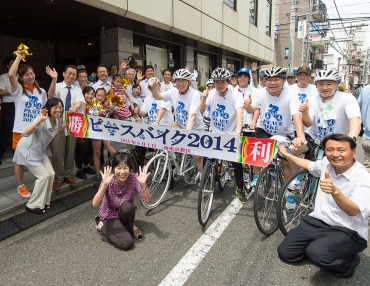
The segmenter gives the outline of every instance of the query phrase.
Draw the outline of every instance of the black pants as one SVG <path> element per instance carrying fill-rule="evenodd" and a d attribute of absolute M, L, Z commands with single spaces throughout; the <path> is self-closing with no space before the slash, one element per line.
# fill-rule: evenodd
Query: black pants
<path fill-rule="evenodd" d="M 239 189 L 243 190 L 244 179 L 243 176 L 243 170 L 242 163 L 234 162 L 232 162 L 232 165 L 234 169 L 234 174 L 237 187 Z"/>
<path fill-rule="evenodd" d="M 135 209 L 132 203 L 125 202 L 120 206 L 119 213 L 119 219 L 114 219 L 104 220 L 102 229 L 101 227 L 102 237 L 102 241 L 108 242 L 112 244 L 118 248 L 123 250 L 127 250 L 131 248 L 134 244 L 133 235 L 133 228 L 135 216 Z"/>
<path fill-rule="evenodd" d="M 335 226 L 331 226 L 319 220 L 306 215 L 298 226 L 289 232 L 277 249 L 279 257 L 283 260 L 292 263 L 297 262 L 307 257 L 312 263 L 321 268 L 328 270 L 332 270 L 339 273 L 346 273 L 352 262 L 354 255 L 364 250 L 367 246 L 367 241 L 359 236 L 357 232 L 344 227 Z"/>
<path fill-rule="evenodd" d="M 2 114 L 1 119 L 0 140 L 0 159 L 2 159 L 6 151 L 7 145 L 9 144 L 10 140 L 12 137 L 12 132 L 14 123 L 15 113 L 15 109 L 14 102 L 4 102 L 3 101 L 1 110 Z"/>

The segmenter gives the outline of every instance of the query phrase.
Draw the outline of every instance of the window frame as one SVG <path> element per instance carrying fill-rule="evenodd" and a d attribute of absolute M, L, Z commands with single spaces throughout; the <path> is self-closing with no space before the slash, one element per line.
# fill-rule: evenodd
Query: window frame
<path fill-rule="evenodd" d="M 253 3 L 254 4 L 253 11 L 254 9 L 253 14 L 254 12 L 253 17 L 253 23 L 251 20 L 251 4 L 249 7 L 249 22 L 255 26 L 257 27 L 257 23 L 258 7 L 258 0 L 249 0 L 249 4 Z"/>

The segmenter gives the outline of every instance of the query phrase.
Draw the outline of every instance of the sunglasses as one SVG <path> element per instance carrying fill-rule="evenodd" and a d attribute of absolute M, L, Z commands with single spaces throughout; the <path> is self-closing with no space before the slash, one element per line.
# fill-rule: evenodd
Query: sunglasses
<path fill-rule="evenodd" d="M 213 85 L 209 85 L 211 86 L 207 86 L 207 88 L 212 89 L 216 87 Z"/>

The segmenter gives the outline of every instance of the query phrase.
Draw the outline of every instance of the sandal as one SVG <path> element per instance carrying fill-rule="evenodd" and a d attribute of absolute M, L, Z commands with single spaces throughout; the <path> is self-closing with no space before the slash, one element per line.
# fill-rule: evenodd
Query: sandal
<path fill-rule="evenodd" d="M 96 229 L 98 234 L 101 234 L 101 229 L 103 225 L 103 222 L 101 221 L 99 216 L 96 216 L 95 219 L 96 225 Z"/>
<path fill-rule="evenodd" d="M 45 210 L 49 210 L 51 208 L 50 205 L 45 205 Z"/>
<path fill-rule="evenodd" d="M 143 233 L 137 228 L 136 228 L 133 233 L 134 234 L 134 238 L 138 240 L 142 240 L 143 238 Z"/>
<path fill-rule="evenodd" d="M 26 211 L 31 212 L 31 213 L 41 215 L 45 213 L 45 209 L 36 208 L 32 209 L 27 207 L 26 205 L 25 207 Z"/>

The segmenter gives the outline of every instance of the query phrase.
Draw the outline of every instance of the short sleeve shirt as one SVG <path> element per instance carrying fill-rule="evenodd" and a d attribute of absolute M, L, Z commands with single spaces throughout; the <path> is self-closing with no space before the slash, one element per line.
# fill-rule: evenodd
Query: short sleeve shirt
<path fill-rule="evenodd" d="M 112 180 L 108 186 L 103 198 L 100 208 L 99 215 L 102 220 L 114 219 L 119 217 L 118 214 L 119 209 L 123 202 L 128 202 L 133 203 L 135 192 L 139 193 L 140 197 L 143 198 L 143 191 L 134 173 L 130 173 L 130 174 L 124 186 L 119 185 L 115 177 L 114 176 Z"/>
<path fill-rule="evenodd" d="M 210 106 L 211 124 L 211 131 L 219 133 L 232 133 L 236 131 L 237 112 L 235 111 L 239 108 L 243 108 L 243 95 L 236 89 L 229 88 L 227 93 L 224 97 L 220 96 L 217 90 L 212 90 L 209 94 L 206 101 L 206 105 Z"/>
<path fill-rule="evenodd" d="M 271 96 L 267 89 L 260 90 L 259 94 L 252 99 L 252 106 L 260 110 L 260 116 L 257 122 L 257 127 L 264 129 L 268 133 L 272 135 L 280 135 L 285 137 L 288 135 L 293 135 L 292 115 L 299 113 L 299 107 L 300 103 L 297 97 L 288 91 L 288 87 L 284 87 L 279 97 Z"/>
<path fill-rule="evenodd" d="M 71 105 L 72 107 L 77 104 L 76 103 L 80 101 L 83 103 L 85 103 L 85 101 L 81 88 L 74 85 L 71 85 Z M 65 104 L 68 92 L 67 84 L 63 81 L 64 82 L 57 83 L 56 86 L 56 97 L 61 99 L 65 107 Z M 82 110 L 81 113 L 84 113 Z"/>
<path fill-rule="evenodd" d="M 253 102 L 253 98 L 257 96 L 259 93 L 258 89 L 253 87 L 250 85 L 249 84 L 247 88 L 242 88 L 238 86 L 235 87 L 238 91 L 242 93 L 243 97 L 243 101 L 248 98 L 245 97 L 251 95 Z M 253 118 L 253 114 L 249 114 L 244 108 L 243 113 L 243 124 L 250 124 Z"/>
<path fill-rule="evenodd" d="M 189 87 L 188 91 L 184 95 L 180 94 L 177 88 L 173 88 L 165 92 L 161 93 L 162 97 L 164 101 L 170 101 L 174 107 L 175 113 L 175 121 L 180 124 L 182 128 L 186 129 L 186 125 L 190 114 L 195 114 L 195 119 L 193 127 L 194 130 L 204 130 L 205 127 L 202 116 L 199 110 L 200 100 L 200 96 L 199 91 Z"/>
<path fill-rule="evenodd" d="M 351 118 L 356 117 L 361 117 L 361 112 L 358 104 L 354 96 L 349 94 L 337 91 L 332 99 L 327 101 L 323 101 L 320 95 L 316 94 L 310 101 L 310 107 L 309 112 L 311 117 L 313 121 L 312 126 L 309 127 L 306 132 L 313 138 L 317 138 L 322 140 L 328 135 L 335 133 L 344 134 L 348 134 L 349 128 L 349 122 Z M 324 109 L 325 103 L 331 101 L 335 111 L 336 119 L 328 120 L 326 128 L 320 126 L 320 115 L 323 109 Z"/>
<path fill-rule="evenodd" d="M 151 95 L 147 97 L 146 97 L 142 106 L 141 110 L 148 114 L 149 122 L 152 123 L 156 120 L 158 113 L 161 108 L 165 108 L 166 110 L 162 118 L 159 123 L 159 125 L 166 126 L 170 125 L 169 124 L 174 122 L 174 120 L 172 114 L 172 106 L 171 102 L 166 102 L 163 100 L 157 100 Z"/>
<path fill-rule="evenodd" d="M 8 73 L 3 73 L 5 74 L 0 75 L 0 89 L 8 91 L 10 90 L 10 84 L 9 77 Z M 2 98 L 2 102 L 4 103 L 9 102 L 14 102 L 14 100 L 12 96 L 3 96 Z"/>
<path fill-rule="evenodd" d="M 23 89 L 22 87 L 18 82 L 16 91 L 13 93 L 10 86 L 9 92 L 11 93 L 14 100 L 15 108 L 15 116 L 14 123 L 13 132 L 18 133 L 23 133 L 23 130 L 33 122 L 35 118 L 37 118 L 42 108 L 45 104 L 47 100 L 47 95 L 45 90 L 41 88 L 41 94 L 35 88 L 32 95 L 27 89 L 26 91 L 27 95 L 23 94 Z"/>
<path fill-rule="evenodd" d="M 288 86 L 289 91 L 291 92 L 299 98 L 300 103 L 304 103 L 306 99 L 309 99 L 314 96 L 318 93 L 316 86 L 312 84 L 307 84 L 309 85 L 305 88 L 300 88 L 297 84 L 293 84 L 293 85 Z"/>
<path fill-rule="evenodd" d="M 357 232 L 360 236 L 366 240 L 368 240 L 368 224 L 370 212 L 370 188 L 369 183 L 370 179 L 370 175 L 363 165 L 356 161 L 352 167 L 342 174 L 336 175 L 335 170 L 326 157 L 321 160 L 310 163 L 308 169 L 310 173 L 316 177 L 324 178 L 326 170 L 329 170 L 329 175 L 332 180 L 334 185 L 349 199 L 353 201 L 360 209 L 360 213 L 356 216 L 350 216 L 339 207 L 332 196 L 322 191 L 319 185 L 318 187 L 315 202 L 315 210 L 309 215 L 324 222 L 332 226 L 340 226 L 348 228 Z"/>

